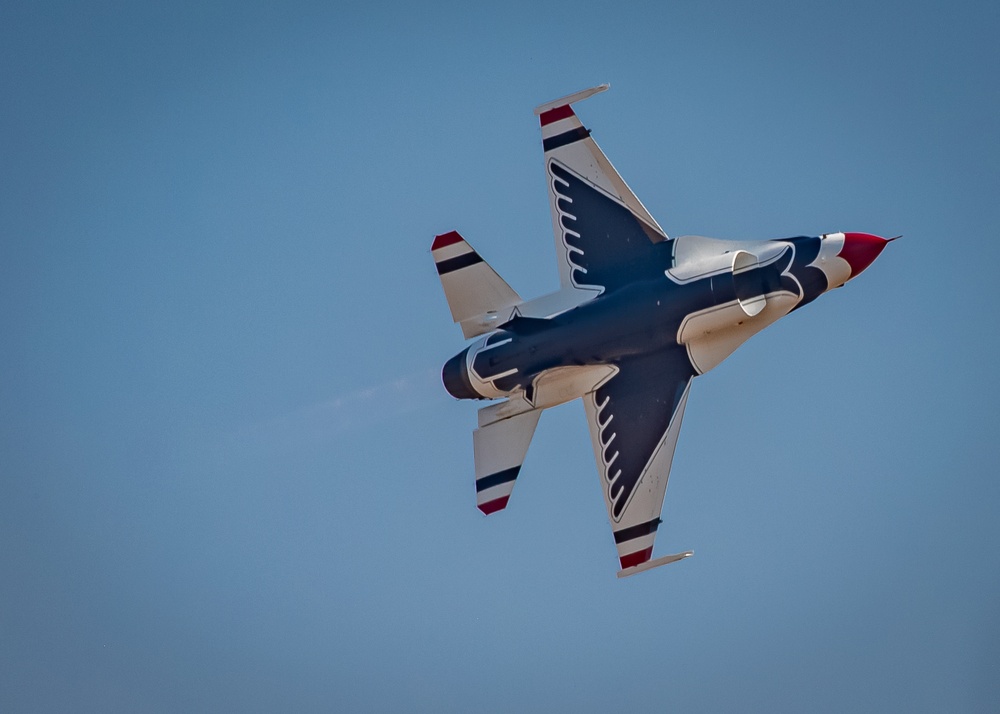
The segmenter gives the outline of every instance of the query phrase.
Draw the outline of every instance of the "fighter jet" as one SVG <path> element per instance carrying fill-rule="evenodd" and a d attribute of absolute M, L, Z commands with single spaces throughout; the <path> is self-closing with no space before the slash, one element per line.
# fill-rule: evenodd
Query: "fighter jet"
<path fill-rule="evenodd" d="M 445 363 L 441 374 L 446 390 L 456 399 L 501 400 L 480 409 L 473 437 L 477 506 L 487 516 L 506 508 L 542 410 L 579 398 L 583 401 L 606 506 L 620 562 L 619 578 L 690 556 L 692 551 L 651 558 L 672 461 L 692 380 L 712 370 L 752 335 L 865 271 L 890 241 L 867 233 L 840 232 L 743 243 L 696 236 L 669 237 L 629 188 L 575 114 L 571 105 L 608 89 L 607 83 L 539 106 L 534 112 L 539 118 L 561 289 L 552 294 L 525 302 L 456 231 L 435 236 L 431 251 L 454 321 L 460 324 L 466 339 L 479 338 Z"/>

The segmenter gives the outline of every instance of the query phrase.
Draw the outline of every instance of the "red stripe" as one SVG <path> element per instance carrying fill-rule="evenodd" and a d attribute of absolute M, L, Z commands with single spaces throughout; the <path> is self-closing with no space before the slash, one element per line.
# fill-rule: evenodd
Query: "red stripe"
<path fill-rule="evenodd" d="M 542 113 L 540 116 L 540 123 L 543 127 L 549 124 L 575 115 L 570 105 L 564 105 Z"/>
<path fill-rule="evenodd" d="M 478 505 L 478 507 L 485 515 L 489 515 L 506 507 L 510 496 L 509 495 Z"/>
<path fill-rule="evenodd" d="M 620 557 L 621 568 L 624 569 L 641 564 L 647 561 L 651 558 L 652 551 L 652 547 Z"/>
<path fill-rule="evenodd" d="M 463 239 L 457 231 L 453 231 L 436 236 L 432 245 L 432 250 L 436 250 L 463 241 Z"/>

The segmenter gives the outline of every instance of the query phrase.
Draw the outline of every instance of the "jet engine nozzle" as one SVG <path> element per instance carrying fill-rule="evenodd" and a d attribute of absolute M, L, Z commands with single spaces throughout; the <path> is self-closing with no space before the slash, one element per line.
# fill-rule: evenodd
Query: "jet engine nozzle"
<path fill-rule="evenodd" d="M 446 362 L 442 370 L 442 381 L 448 393 L 456 399 L 483 399 L 482 395 L 475 391 L 469 378 L 467 363 L 468 347 Z"/>
<path fill-rule="evenodd" d="M 851 278 L 855 277 L 867 268 L 880 254 L 889 240 L 868 233 L 844 233 L 844 244 L 839 253 L 839 257 L 843 258 L 851 267 Z"/>

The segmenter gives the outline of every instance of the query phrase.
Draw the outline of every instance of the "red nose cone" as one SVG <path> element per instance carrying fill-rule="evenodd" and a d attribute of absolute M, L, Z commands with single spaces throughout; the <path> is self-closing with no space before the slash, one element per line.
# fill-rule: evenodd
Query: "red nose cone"
<path fill-rule="evenodd" d="M 855 277 L 868 267 L 880 254 L 889 241 L 878 236 L 864 233 L 845 233 L 845 240 L 839 256 L 848 262 L 851 268 L 851 278 Z"/>

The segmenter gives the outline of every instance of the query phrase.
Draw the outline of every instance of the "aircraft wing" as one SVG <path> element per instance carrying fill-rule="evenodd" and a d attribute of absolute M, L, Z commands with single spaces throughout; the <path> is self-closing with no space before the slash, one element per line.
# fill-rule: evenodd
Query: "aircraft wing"
<path fill-rule="evenodd" d="M 622 569 L 618 576 L 629 575 L 688 555 L 668 556 L 651 562 L 651 557 L 672 460 L 694 371 L 683 349 L 672 349 L 625 359 L 618 364 L 618 372 L 583 398 L 602 487 Z"/>
<path fill-rule="evenodd" d="M 585 293 L 584 299 L 600 294 L 611 287 L 605 284 L 610 273 L 622 263 L 640 263 L 650 244 L 665 240 L 667 236 L 620 176 L 573 111 L 571 104 L 608 89 L 609 85 L 605 84 L 539 106 L 535 111 L 540 119 L 551 212 L 562 287 Z"/>

